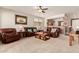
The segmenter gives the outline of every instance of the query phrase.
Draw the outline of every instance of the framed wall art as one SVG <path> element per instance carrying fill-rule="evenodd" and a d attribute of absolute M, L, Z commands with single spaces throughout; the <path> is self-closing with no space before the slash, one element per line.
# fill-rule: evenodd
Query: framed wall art
<path fill-rule="evenodd" d="M 26 16 L 16 15 L 15 16 L 15 24 L 27 24 L 27 17 Z"/>

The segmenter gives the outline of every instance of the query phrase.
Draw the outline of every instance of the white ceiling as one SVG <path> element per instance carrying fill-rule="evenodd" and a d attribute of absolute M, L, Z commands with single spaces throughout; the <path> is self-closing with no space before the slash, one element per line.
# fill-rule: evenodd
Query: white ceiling
<path fill-rule="evenodd" d="M 66 13 L 76 13 L 74 12 L 78 13 L 79 11 L 79 7 L 77 6 L 44 6 L 48 8 L 48 9 L 45 14 L 43 13 L 39 13 L 35 8 L 35 6 L 1 6 L 4 8 L 10 9 L 16 11 L 30 14 L 41 17 L 45 18 L 48 17 L 61 14 Z"/>

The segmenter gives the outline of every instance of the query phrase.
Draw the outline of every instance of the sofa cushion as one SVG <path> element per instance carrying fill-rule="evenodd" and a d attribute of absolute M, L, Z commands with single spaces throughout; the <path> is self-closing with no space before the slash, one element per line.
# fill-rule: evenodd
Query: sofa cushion
<path fill-rule="evenodd" d="M 52 32 L 56 32 L 57 28 L 56 30 L 55 28 L 50 31 Z"/>

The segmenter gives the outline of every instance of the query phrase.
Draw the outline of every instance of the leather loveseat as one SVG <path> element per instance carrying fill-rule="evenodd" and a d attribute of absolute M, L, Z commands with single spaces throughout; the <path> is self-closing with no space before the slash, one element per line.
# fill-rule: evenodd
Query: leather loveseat
<path fill-rule="evenodd" d="M 15 28 L 2 28 L 4 29 L 0 29 L 0 38 L 3 43 L 8 43 L 14 41 L 21 39 L 20 38 L 19 34 L 17 33 Z"/>
<path fill-rule="evenodd" d="M 60 33 L 60 28 L 55 27 L 49 28 L 48 26 L 47 31 L 49 33 L 50 37 L 56 38 L 59 37 Z"/>

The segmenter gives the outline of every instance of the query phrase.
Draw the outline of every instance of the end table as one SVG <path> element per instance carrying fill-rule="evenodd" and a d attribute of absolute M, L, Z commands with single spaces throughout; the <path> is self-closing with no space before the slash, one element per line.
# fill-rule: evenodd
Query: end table
<path fill-rule="evenodd" d="M 21 38 L 27 37 L 26 36 L 26 32 L 18 32 Z"/>

